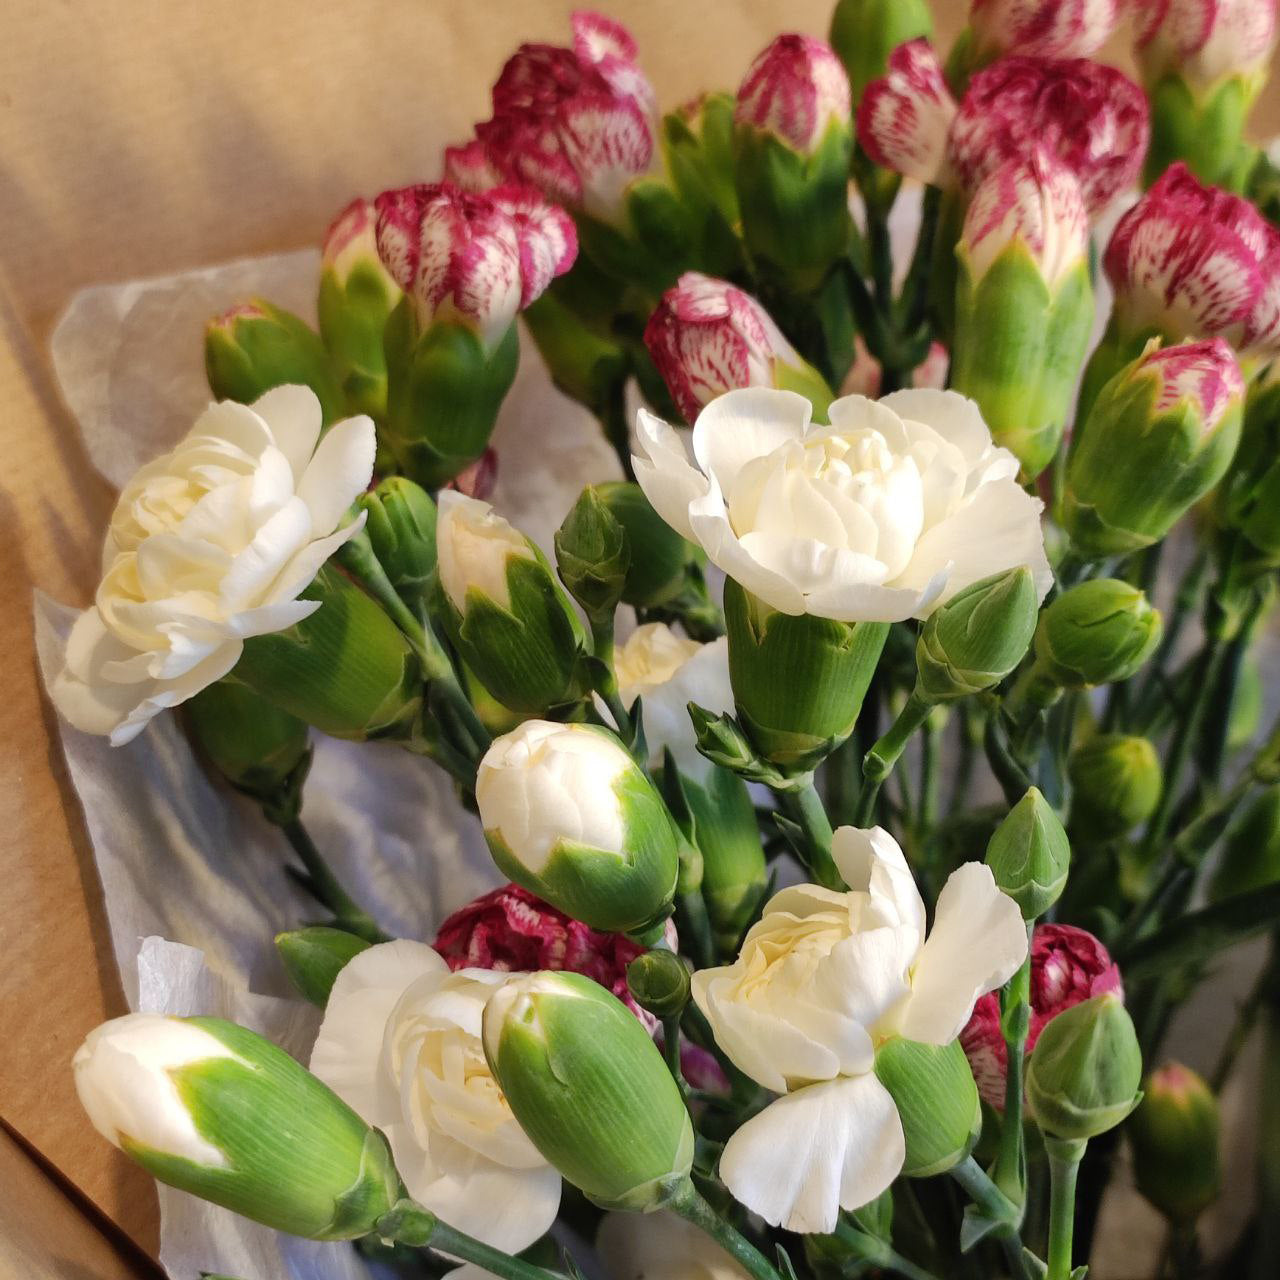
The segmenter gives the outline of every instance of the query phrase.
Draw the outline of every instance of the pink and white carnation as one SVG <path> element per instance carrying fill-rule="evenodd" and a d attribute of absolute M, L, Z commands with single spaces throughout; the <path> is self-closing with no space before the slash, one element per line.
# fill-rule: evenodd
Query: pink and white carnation
<path fill-rule="evenodd" d="M 1220 337 L 1205 341 L 1180 343 L 1149 352 L 1142 359 L 1141 368 L 1155 372 L 1160 377 L 1160 386 L 1152 413 L 1157 415 L 1170 410 L 1184 402 L 1191 402 L 1201 423 L 1201 434 L 1206 437 L 1217 429 L 1229 411 L 1243 400 L 1245 392 L 1244 380 L 1230 347 Z"/>
<path fill-rule="evenodd" d="M 1116 319 L 1130 333 L 1154 328 L 1168 338 L 1221 336 L 1243 357 L 1274 354 L 1280 347 L 1280 234 L 1249 201 L 1198 181 L 1183 163 L 1174 164 L 1120 220 L 1104 255 L 1105 270 L 1116 293 Z"/>
<path fill-rule="evenodd" d="M 1123 998 L 1121 975 L 1103 944 L 1087 931 L 1071 925 L 1041 924 L 1036 927 L 1031 944 L 1030 1024 L 1025 1050 L 1030 1053 L 1047 1023 L 1073 1005 L 1111 991 Z M 980 997 L 959 1037 L 983 1100 L 998 1110 L 1004 1110 L 1007 1066 L 1007 1049 L 1000 1021 L 999 993 L 991 992 Z"/>
<path fill-rule="evenodd" d="M 340 284 L 344 284 L 352 271 L 358 264 L 379 265 L 376 238 L 376 210 L 373 201 L 357 196 L 335 218 L 326 233 L 322 250 L 322 269 L 332 273 Z M 384 280 L 389 290 L 392 283 L 384 268 Z"/>
<path fill-rule="evenodd" d="M 667 291 L 648 322 L 644 334 L 645 345 L 683 417 L 691 423 L 703 406 L 724 392 L 745 386 L 776 386 L 775 373 L 778 363 L 800 366 L 804 362 L 756 298 L 725 281 L 688 271 Z"/>
<path fill-rule="evenodd" d="M 986 53 L 1000 55 L 1011 53 L 1032 56 L 1059 57 L 1089 57 L 1104 45 L 1115 29 L 1122 0 L 972 0 L 970 23 L 980 49 Z"/>
<path fill-rule="evenodd" d="M 518 311 L 540 296 L 553 279 L 570 269 L 577 252 L 576 232 L 569 216 L 528 188 L 508 185 L 482 195 L 464 191 L 449 182 L 416 185 L 383 193 L 375 200 L 377 251 L 390 275 L 412 300 L 419 327 L 424 329 L 438 318 L 462 323 L 474 329 L 491 347 L 507 332 Z"/>
<path fill-rule="evenodd" d="M 1276 0 L 1134 0 L 1139 23 L 1137 53 L 1147 75 L 1153 80 L 1173 70 L 1199 88 L 1209 88 L 1235 73 L 1247 75 L 1262 70 L 1270 56 L 1276 37 Z"/>
<path fill-rule="evenodd" d="M 845 68 L 832 48 L 822 40 L 801 34 L 785 34 L 776 38 L 753 61 L 737 92 L 734 122 L 772 134 L 801 155 L 811 155 L 817 151 L 832 124 L 848 126 L 852 111 L 851 88 Z"/>
<path fill-rule="evenodd" d="M 900 44 L 890 55 L 886 75 L 868 83 L 857 111 L 857 131 L 859 142 L 877 164 L 934 186 L 948 184 L 947 141 L 958 106 L 945 81 L 942 66 L 932 45 L 924 37 Z"/>

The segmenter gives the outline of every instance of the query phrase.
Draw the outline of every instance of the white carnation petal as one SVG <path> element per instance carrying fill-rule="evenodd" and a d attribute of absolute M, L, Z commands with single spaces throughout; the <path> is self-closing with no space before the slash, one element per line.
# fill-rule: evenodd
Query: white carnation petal
<path fill-rule="evenodd" d="M 770 1223 L 798 1233 L 831 1233 L 835 1228 L 840 1208 L 853 1209 L 869 1202 L 889 1186 L 901 1169 L 905 1154 L 904 1134 L 893 1099 L 872 1073 L 807 1086 L 772 1103 L 733 1133 L 722 1154 L 718 1172 L 728 1188 L 740 1202 Z"/>
<path fill-rule="evenodd" d="M 865 430 L 875 430 L 886 440 L 895 453 L 907 452 L 909 441 L 900 416 L 893 408 L 888 397 L 878 401 L 859 395 L 840 397 L 830 405 L 828 416 L 830 430 L 819 429 L 812 434 L 816 436 Z"/>
<path fill-rule="evenodd" d="M 708 403 L 699 414 L 693 428 L 693 452 L 703 471 L 715 477 L 722 491 L 729 492 L 739 471 L 748 461 L 767 455 L 788 442 L 803 440 L 813 411 L 808 399 L 794 392 L 765 387 L 749 387 L 729 391 Z"/>
<path fill-rule="evenodd" d="M 105 736 L 117 728 L 153 688 L 153 682 L 135 683 L 116 683 L 101 678 L 101 667 L 107 663 L 126 661 L 137 652 L 118 641 L 107 630 L 97 609 L 91 607 L 78 617 L 68 640 L 63 668 L 56 676 L 50 688 L 50 695 L 57 709 L 71 725 L 84 732 Z"/>
<path fill-rule="evenodd" d="M 933 928 L 918 957 L 910 995 L 901 1014 L 900 1031 L 906 1038 L 943 1046 L 957 1037 L 969 1019 L 978 997 L 1003 985 L 1019 967 L 1027 955 L 1027 931 L 1017 904 L 996 887 L 990 868 L 980 863 L 965 863 L 950 876 L 938 898 Z"/>
<path fill-rule="evenodd" d="M 132 740 L 157 713 L 181 704 L 231 671 L 241 656 L 243 645 L 238 639 L 223 644 L 195 667 L 174 679 L 155 682 L 146 696 L 108 736 L 112 746 L 120 746 Z"/>
<path fill-rule="evenodd" d="M 687 539 L 696 540 L 690 524 L 689 509 L 692 502 L 708 493 L 707 479 L 691 465 L 681 438 L 671 426 L 642 408 L 638 413 L 636 435 L 639 453 L 632 458 L 637 482 L 656 511 L 669 525 Z"/>
<path fill-rule="evenodd" d="M 273 442 L 272 430 L 262 417 L 252 408 L 230 400 L 213 403 L 199 416 L 189 432 L 171 456 L 179 455 L 188 447 L 233 455 L 237 451 L 246 459 L 257 459 Z"/>
<path fill-rule="evenodd" d="M 300 480 L 316 448 L 322 427 L 322 409 L 318 398 L 311 388 L 303 385 L 289 384 L 271 389 L 254 402 L 253 409 L 268 425 L 275 443 L 288 461 L 295 483 Z"/>
<path fill-rule="evenodd" d="M 843 581 L 836 581 L 813 588 L 806 597 L 807 612 L 815 615 L 845 622 L 878 621 L 889 622 L 903 621 L 916 615 L 927 594 L 918 590 Z"/>
<path fill-rule="evenodd" d="M 283 569 L 311 539 L 312 521 L 307 505 L 299 497 L 292 497 L 259 528 L 250 543 L 230 561 L 219 586 L 223 608 L 231 615 L 261 602 Z"/>
<path fill-rule="evenodd" d="M 1043 600 L 1054 580 L 1044 548 L 1040 515 L 1044 505 L 1011 479 L 999 479 L 981 486 L 966 505 L 924 533 L 906 570 L 897 580 L 897 584 L 923 589 L 938 575 L 946 573 L 945 587 L 931 604 L 935 609 L 965 587 L 994 574 L 1023 565 L 1030 567 L 1036 582 L 1038 599 Z M 931 609 L 922 609 L 917 616 L 926 616 Z"/>
<path fill-rule="evenodd" d="M 814 976 L 813 997 L 820 1013 L 839 1009 L 862 1029 L 866 1047 L 865 1054 L 860 1054 L 846 1033 L 842 1059 L 842 1074 L 854 1074 L 871 1070 L 875 1059 L 872 1040 L 868 1031 L 911 990 L 910 969 L 920 947 L 921 933 L 909 925 L 863 929 L 838 943 Z"/>
<path fill-rule="evenodd" d="M 882 398 L 879 403 L 887 407 L 900 417 L 927 425 L 959 450 L 970 467 L 975 466 L 992 446 L 992 437 L 978 405 L 970 399 L 954 391 L 928 388 L 898 390 Z"/>
<path fill-rule="evenodd" d="M 264 604 L 273 604 L 293 599 L 313 580 L 323 565 L 336 550 L 352 538 L 365 525 L 366 513 L 362 511 L 357 519 L 343 528 L 300 549 L 285 566 L 267 594 Z"/>
<path fill-rule="evenodd" d="M 356 498 L 367 488 L 373 473 L 376 445 L 374 424 L 368 416 L 361 415 L 336 423 L 322 439 L 298 484 L 297 493 L 311 511 L 313 534 L 320 535 L 333 531 Z"/>
<path fill-rule="evenodd" d="M 310 616 L 322 606 L 320 601 L 295 599 L 264 605 L 238 613 L 232 621 L 238 635 L 246 639 L 253 636 L 271 634 L 285 630 Z"/>
<path fill-rule="evenodd" d="M 740 542 L 729 522 L 719 492 L 716 490 L 691 504 L 689 515 L 696 541 L 700 543 L 713 563 L 747 590 L 777 610 L 792 616 L 806 612 L 803 593 L 788 579 L 757 561 Z"/>
<path fill-rule="evenodd" d="M 912 927 L 922 939 L 927 925 L 925 908 L 915 880 L 900 846 L 890 833 L 878 826 L 866 829 L 843 825 L 834 832 L 832 843 L 832 857 L 843 879 L 855 891 L 867 893 L 878 918 L 886 924 L 902 924 Z"/>

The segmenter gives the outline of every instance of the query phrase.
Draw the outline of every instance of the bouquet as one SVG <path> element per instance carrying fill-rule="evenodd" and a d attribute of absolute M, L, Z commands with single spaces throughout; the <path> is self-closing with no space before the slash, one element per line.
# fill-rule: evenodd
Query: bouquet
<path fill-rule="evenodd" d="M 1275 41 L 1275 0 L 973 0 L 969 27 L 943 65 L 924 0 L 839 0 L 827 41 L 782 34 L 757 56 L 738 86 L 660 116 L 631 34 L 606 15 L 575 13 L 569 46 L 522 44 L 493 85 L 493 115 L 443 156 L 442 179 L 352 200 L 329 229 L 316 291 L 318 327 L 260 296 L 209 320 L 203 354 L 213 400 L 180 442 L 125 485 L 106 535 L 100 588 L 71 631 L 51 697 L 71 725 L 124 746 L 164 712 L 178 714 L 205 764 L 281 831 L 315 911 L 275 939 L 280 966 L 323 1017 L 307 1066 L 243 1025 L 137 1012 L 94 1030 L 74 1058 L 77 1089 L 93 1126 L 162 1181 L 287 1234 L 353 1246 L 398 1276 L 436 1276 L 458 1264 L 512 1280 L 570 1280 L 591 1267 L 663 1280 L 694 1268 L 762 1280 L 976 1275 L 1081 1280 L 1116 1157 L 1127 1148 L 1139 1191 L 1169 1223 L 1159 1275 L 1268 1275 L 1280 1268 L 1280 1091 L 1255 1098 L 1261 1142 L 1254 1219 L 1228 1259 L 1205 1258 L 1196 1222 L 1221 1192 L 1217 1097 L 1255 1020 L 1265 1025 L 1269 1080 L 1280 1060 L 1280 726 L 1260 730 L 1262 691 L 1251 651 L 1271 611 L 1280 561 L 1280 170 L 1241 134 Z M 505 883 L 454 911 L 432 937 L 394 937 L 335 873 L 301 817 L 314 735 L 392 744 L 451 782 Z M 489 441 L 518 369 L 520 319 L 559 390 L 591 411 L 617 458 L 617 479 L 588 485 L 543 546 L 488 502 L 503 461 Z M 1230 947 L 1269 935 L 1272 955 L 1208 1079 L 1162 1054 L 1169 1019 Z M 1123 20 L 1133 29 L 1144 85 L 1091 58 Z M 917 201 L 915 246 L 895 263 L 889 222 Z M 434 814 L 422 811 L 420 858 L 430 863 Z"/>

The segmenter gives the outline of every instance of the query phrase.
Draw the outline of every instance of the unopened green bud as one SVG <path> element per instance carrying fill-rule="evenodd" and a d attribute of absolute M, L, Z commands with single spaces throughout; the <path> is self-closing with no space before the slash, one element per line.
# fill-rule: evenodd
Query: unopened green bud
<path fill-rule="evenodd" d="M 1240 439 L 1244 383 L 1231 349 L 1221 338 L 1147 350 L 1104 384 L 1073 435 L 1063 503 L 1063 521 L 1076 549 L 1094 559 L 1133 551 L 1156 543 L 1225 474 Z"/>
<path fill-rule="evenodd" d="M 688 1177 L 694 1150 L 694 1133 L 684 1101 L 654 1042 L 640 1022 L 619 1000 L 591 979 L 569 972 L 536 972 L 506 983 L 489 999 L 483 1018 L 483 1040 L 488 1064 L 520 1126 L 540 1152 L 571 1183 L 602 1207 L 638 1211 L 659 1207 Z"/>
<path fill-rule="evenodd" d="M 352 1239 L 366 1234 L 397 1199 L 400 1183 L 384 1138 L 298 1062 L 254 1032 L 217 1018 L 183 1018 L 137 1013 L 110 1021 L 92 1031 L 72 1061 L 80 1100 L 97 1130 L 161 1181 L 288 1234 L 319 1240 Z"/>
<path fill-rule="evenodd" d="M 1147 738 L 1117 734 L 1098 734 L 1087 740 L 1072 753 L 1069 763 L 1069 775 L 1072 786 L 1071 820 L 1085 832 L 1104 838 L 1117 837 L 1150 818 L 1158 804 L 1163 784 L 1162 770 L 1153 744 Z"/>
<path fill-rule="evenodd" d="M 310 386 L 320 401 L 325 425 L 329 425 L 346 415 L 346 401 L 321 338 L 299 317 L 258 297 L 210 321 L 205 331 L 205 365 L 209 385 L 215 397 L 251 404 L 270 389 L 287 384 Z"/>
<path fill-rule="evenodd" d="M 1067 835 L 1055 811 L 1037 788 L 1032 787 L 1010 811 L 992 835 L 986 851 L 985 862 L 990 867 L 997 886 L 1017 903 L 1025 920 L 1033 920 L 1042 915 L 1056 902 L 1066 884 L 1071 854 Z"/>
<path fill-rule="evenodd" d="M 828 39 L 844 66 L 849 77 L 854 107 L 858 104 L 868 83 L 886 74 L 889 56 L 897 46 L 920 37 L 930 38 L 933 33 L 932 15 L 927 0 L 839 0 L 832 15 Z"/>
<path fill-rule="evenodd" d="M 285 969 L 294 986 L 305 999 L 320 1007 L 325 1006 L 339 972 L 353 957 L 371 945 L 369 941 L 346 930 L 325 926 L 309 926 L 276 935 L 275 943 Z"/>
<path fill-rule="evenodd" d="M 807 614 L 793 616 L 779 613 L 728 578 L 724 594 L 731 683 L 740 720 L 757 752 L 782 770 L 802 772 L 813 768 L 850 735 L 889 632 L 888 624 L 877 622 L 845 623 Z"/>
<path fill-rule="evenodd" d="M 1118 996 L 1109 992 L 1079 1003 L 1052 1018 L 1042 1030 L 1028 1064 L 1026 1093 L 1038 1125 L 1046 1135 L 1063 1140 L 1088 1140 L 1117 1126 L 1135 1107 L 1140 1099 L 1141 1053 L 1131 1018 Z"/>
<path fill-rule="evenodd" d="M 664 949 L 651 949 L 636 957 L 627 967 L 627 981 L 630 992 L 641 1007 L 660 1019 L 676 1018 L 682 1013 L 690 998 L 691 982 L 688 965 L 679 955 Z"/>
<path fill-rule="evenodd" d="M 699 255 L 699 268 L 714 275 L 726 274 L 740 256 L 732 229 L 738 224 L 739 214 L 733 167 L 734 98 L 726 93 L 708 93 L 663 118 L 659 135 L 666 167 L 686 207 L 700 214 L 704 226 L 702 251 Z"/>
<path fill-rule="evenodd" d="M 224 679 L 204 688 L 184 704 L 185 719 L 192 737 L 206 759 L 237 789 L 264 803 L 284 803 L 295 818 L 301 799 L 301 785 L 310 757 L 309 732 L 305 724 L 233 679 Z"/>
<path fill-rule="evenodd" d="M 1209 896 L 1214 901 L 1244 893 L 1251 893 L 1280 881 L 1280 785 L 1271 785 L 1264 789 L 1248 804 L 1239 820 L 1229 830 L 1220 861 L 1210 883 Z"/>
<path fill-rule="evenodd" d="M 555 534 L 554 543 L 559 574 L 569 592 L 591 618 L 611 618 L 621 598 L 631 557 L 631 549 L 626 532 L 594 487 L 587 486 Z"/>
<path fill-rule="evenodd" d="M 1135 673 L 1153 652 L 1162 635 L 1162 618 L 1139 588 L 1118 579 L 1093 579 L 1066 590 L 1043 611 L 1035 637 L 1036 664 L 1033 676 L 1055 688 L 1074 689 L 1125 680 Z"/>
<path fill-rule="evenodd" d="M 437 511 L 434 501 L 419 485 L 403 476 L 392 476 L 382 481 L 375 489 L 360 496 L 356 505 L 366 513 L 365 532 L 374 554 L 396 592 L 416 612 L 422 612 L 435 579 L 437 557 L 436 534 Z"/>
<path fill-rule="evenodd" d="M 1221 1189 L 1220 1130 L 1218 1101 L 1201 1076 L 1179 1063 L 1171 1063 L 1150 1074 L 1144 1082 L 1144 1098 L 1126 1125 L 1132 1151 L 1135 1182 L 1141 1194 L 1174 1223 L 1190 1222 L 1217 1199 Z"/>
<path fill-rule="evenodd" d="M 438 574 L 446 626 L 465 664 L 501 704 L 518 712 L 537 713 L 578 700 L 583 691 L 581 661 L 587 642 L 582 623 L 539 548 L 484 503 L 452 490 L 440 493 L 440 514 L 437 528 Z"/>
<path fill-rule="evenodd" d="M 383 610 L 365 593 L 332 567 L 325 566 L 299 598 L 321 601 L 321 608 L 285 630 L 248 638 L 232 674 L 238 680 L 280 708 L 332 736 L 358 740 L 378 738 L 409 740 L 420 730 L 422 679 L 419 664 L 401 633 Z"/>
<path fill-rule="evenodd" d="M 481 821 L 495 862 L 508 877 L 589 926 L 608 932 L 648 933 L 666 918 L 675 892 L 681 839 L 654 784 L 613 734 L 592 725 L 555 723 L 533 719 L 494 741 L 480 763 L 475 790 Z"/>
<path fill-rule="evenodd" d="M 918 696 L 930 703 L 966 696 L 993 687 L 1013 671 L 1027 651 L 1035 631 L 1038 613 L 1037 589 L 1030 569 L 1022 567 L 984 579 L 967 587 L 929 617 L 921 631 L 916 650 Z"/>
<path fill-rule="evenodd" d="M 982 1128 L 981 1103 L 969 1063 L 958 1040 L 940 1047 L 895 1037 L 882 1044 L 875 1053 L 875 1074 L 894 1100 L 902 1124 L 907 1150 L 901 1174 L 908 1177 L 929 1177 L 946 1172 L 968 1157 Z"/>
<path fill-rule="evenodd" d="M 630 554 L 621 598 L 623 602 L 641 608 L 651 608 L 668 603 L 685 589 L 688 568 L 695 553 L 691 545 L 657 514 L 639 486 L 633 483 L 617 481 L 593 486 L 596 493 L 625 531 Z"/>

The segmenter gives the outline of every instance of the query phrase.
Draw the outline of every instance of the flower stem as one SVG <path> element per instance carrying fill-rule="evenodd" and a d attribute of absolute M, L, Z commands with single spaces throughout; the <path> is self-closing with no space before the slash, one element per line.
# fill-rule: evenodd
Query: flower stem
<path fill-rule="evenodd" d="M 1022 1210 L 1005 1196 L 971 1156 L 950 1170 L 950 1174 L 988 1219 L 996 1224 L 992 1233 L 1001 1245 L 1013 1280 L 1030 1280 L 1030 1273 L 1024 1256 L 1018 1228 Z"/>
<path fill-rule="evenodd" d="M 880 1269 L 892 1272 L 909 1280 L 939 1280 L 934 1274 L 898 1254 L 887 1242 L 878 1237 L 854 1228 L 842 1220 L 838 1222 L 835 1234 L 840 1240 L 852 1247 L 860 1261 L 867 1261 Z"/>
<path fill-rule="evenodd" d="M 1006 1045 L 1006 1075 L 1005 1106 L 1000 1137 L 1000 1147 L 992 1172 L 992 1180 L 1014 1204 L 1024 1204 L 1026 1197 L 1026 1158 L 1023 1125 L 1023 1073 L 1026 1043 L 1030 1019 L 1030 993 L 1031 959 L 1029 946 L 1028 955 L 1003 992 L 1001 1023 Z M 1034 925 L 1027 926 L 1029 944 Z"/>
<path fill-rule="evenodd" d="M 780 1280 L 779 1273 L 758 1250 L 712 1208 L 696 1189 L 691 1180 L 686 1179 L 666 1206 L 712 1238 L 755 1280 Z"/>
<path fill-rule="evenodd" d="M 1078 1171 L 1087 1143 L 1082 1140 L 1061 1140 L 1046 1136 L 1046 1147 L 1049 1159 L 1051 1183 L 1051 1195 L 1048 1252 L 1048 1270 L 1045 1280 L 1070 1280 L 1072 1269 L 1072 1255 L 1075 1209 L 1075 1195 Z"/>
<path fill-rule="evenodd" d="M 492 1247 L 450 1226 L 425 1209 L 409 1200 L 402 1200 L 378 1221 L 375 1229 L 384 1239 L 416 1248 L 429 1248 L 480 1267 L 503 1280 L 565 1280 L 560 1273 L 548 1270 Z"/>
<path fill-rule="evenodd" d="M 833 830 L 820 797 L 810 775 L 802 785 L 775 793 L 784 812 L 802 831 L 807 854 L 806 864 L 808 869 L 824 887 L 840 890 L 846 887 L 831 857 Z"/>
<path fill-rule="evenodd" d="M 854 826 L 865 827 L 871 823 L 880 789 L 904 751 L 910 739 L 927 718 L 932 706 L 913 692 L 890 727 L 868 751 L 863 760 L 864 787 L 859 799 Z"/>
<path fill-rule="evenodd" d="M 314 897 L 332 912 L 342 927 L 372 942 L 386 941 L 388 936 L 380 930 L 370 914 L 348 894 L 319 851 L 300 819 L 296 818 L 280 826 L 283 833 L 305 868 L 305 884 Z"/>

